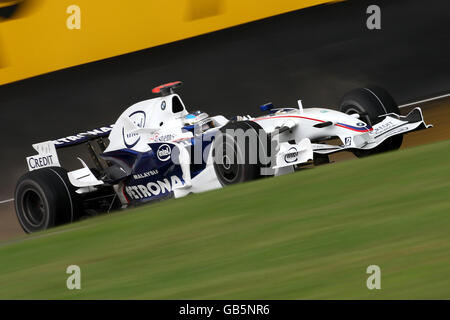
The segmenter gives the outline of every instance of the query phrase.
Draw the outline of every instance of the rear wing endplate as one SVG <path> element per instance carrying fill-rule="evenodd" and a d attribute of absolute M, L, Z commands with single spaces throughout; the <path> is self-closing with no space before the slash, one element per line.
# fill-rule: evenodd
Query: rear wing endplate
<path fill-rule="evenodd" d="M 26 159 L 28 167 L 30 171 L 47 167 L 61 166 L 59 160 L 57 153 L 57 149 L 78 145 L 88 141 L 108 136 L 114 125 L 110 125 L 80 133 L 75 135 L 62 138 L 34 144 L 31 146 L 39 153 L 36 155 L 27 157 Z"/>

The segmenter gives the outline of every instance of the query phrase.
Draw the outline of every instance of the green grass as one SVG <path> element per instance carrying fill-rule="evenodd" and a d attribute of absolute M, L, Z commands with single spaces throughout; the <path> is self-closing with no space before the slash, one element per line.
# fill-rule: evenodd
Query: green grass
<path fill-rule="evenodd" d="M 0 298 L 115 299 L 351 299 L 450 299 L 450 141 L 439 143 L 382 155 L 315 168 L 290 175 L 243 184 L 215 191 L 163 202 L 90 220 L 31 236 L 0 247 Z M 82 289 L 69 291 L 66 287 L 66 267 L 73 264 L 80 265 L 82 272 Z M 381 290 L 368 290 L 366 286 L 366 268 L 370 265 L 379 265 L 381 269 Z"/>

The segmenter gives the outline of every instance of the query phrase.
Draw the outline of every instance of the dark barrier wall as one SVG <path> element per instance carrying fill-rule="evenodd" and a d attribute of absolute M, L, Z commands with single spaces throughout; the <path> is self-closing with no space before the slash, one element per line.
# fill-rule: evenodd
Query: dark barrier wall
<path fill-rule="evenodd" d="M 188 108 L 205 110 L 211 114 L 219 113 L 229 116 L 236 114 L 255 114 L 259 112 L 258 105 L 271 101 L 278 106 L 295 106 L 297 98 L 302 98 L 305 106 L 335 106 L 343 94 L 350 89 L 370 83 L 380 84 L 388 88 L 400 103 L 442 93 L 450 89 L 450 18 L 450 3 L 445 0 L 435 0 L 432 5 L 421 0 L 380 1 L 382 19 L 381 30 L 368 30 L 366 25 L 368 1 L 350 1 L 311 8 L 187 40 L 47 75 L 0 87 L 1 159 L 2 181 L 0 193 L 0 200 L 11 197 L 14 184 L 19 175 L 26 170 L 25 156 L 32 154 L 31 143 L 69 135 L 102 125 L 113 123 L 124 108 L 142 99 L 151 98 L 151 87 L 173 80 L 182 80 L 186 84 L 179 90 Z"/>

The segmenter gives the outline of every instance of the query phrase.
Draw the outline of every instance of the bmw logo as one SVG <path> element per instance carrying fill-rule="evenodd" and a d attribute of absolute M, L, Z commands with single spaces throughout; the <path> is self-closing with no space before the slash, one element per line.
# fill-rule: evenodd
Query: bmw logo
<path fill-rule="evenodd" d="M 161 110 L 165 110 L 166 106 L 166 102 L 164 101 L 162 101 L 161 106 Z"/>
<path fill-rule="evenodd" d="M 366 126 L 366 124 L 362 122 L 360 122 L 356 124 L 358 125 L 356 126 L 362 127 Z"/>

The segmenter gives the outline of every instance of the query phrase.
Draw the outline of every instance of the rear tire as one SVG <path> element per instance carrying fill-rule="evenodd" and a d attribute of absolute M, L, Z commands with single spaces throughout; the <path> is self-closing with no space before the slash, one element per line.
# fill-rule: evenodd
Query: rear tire
<path fill-rule="evenodd" d="M 80 202 L 79 195 L 75 193 L 75 189 L 70 183 L 65 169 L 58 167 L 50 167 L 28 172 L 21 177 L 16 185 L 15 194 L 15 208 L 18 219 L 21 226 L 26 233 L 30 233 L 45 230 L 52 227 L 72 222 L 78 219 L 78 214 L 80 206 Z"/>
<path fill-rule="evenodd" d="M 389 113 L 401 114 L 397 104 L 391 95 L 383 88 L 375 86 L 368 86 L 368 87 L 352 90 L 343 97 L 340 104 L 340 111 L 349 114 L 359 113 L 361 119 L 372 126 L 382 121 L 383 117 L 378 116 Z M 403 139 L 403 135 L 396 135 L 386 140 L 374 149 L 366 150 L 356 150 L 352 152 L 358 157 L 363 157 L 375 154 L 399 149 L 401 147 Z"/>

